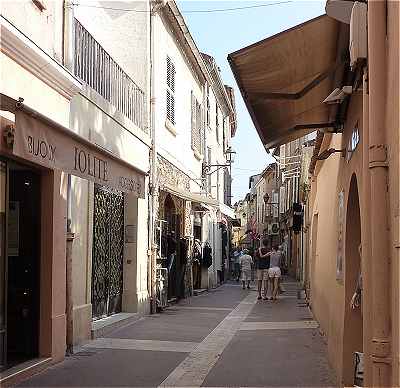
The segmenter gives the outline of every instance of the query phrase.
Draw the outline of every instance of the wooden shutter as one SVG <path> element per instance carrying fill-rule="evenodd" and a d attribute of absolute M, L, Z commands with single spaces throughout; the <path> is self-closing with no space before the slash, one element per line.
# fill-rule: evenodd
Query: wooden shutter
<path fill-rule="evenodd" d="M 191 141 L 192 149 L 196 149 L 196 103 L 193 91 L 191 91 Z"/>
<path fill-rule="evenodd" d="M 167 118 L 171 123 L 175 125 L 175 95 L 174 97 L 175 89 L 175 66 L 169 56 L 167 56 L 166 65 L 167 69 L 166 84 L 167 82 L 166 99 L 166 110 Z"/>

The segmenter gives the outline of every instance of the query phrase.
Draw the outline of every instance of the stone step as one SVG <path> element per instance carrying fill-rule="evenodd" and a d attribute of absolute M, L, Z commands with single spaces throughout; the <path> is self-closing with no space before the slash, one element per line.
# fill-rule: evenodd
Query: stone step
<path fill-rule="evenodd" d="M 138 313 L 119 313 L 92 322 L 91 336 L 92 340 L 100 337 L 103 337 L 116 329 L 139 320 L 142 316 Z"/>

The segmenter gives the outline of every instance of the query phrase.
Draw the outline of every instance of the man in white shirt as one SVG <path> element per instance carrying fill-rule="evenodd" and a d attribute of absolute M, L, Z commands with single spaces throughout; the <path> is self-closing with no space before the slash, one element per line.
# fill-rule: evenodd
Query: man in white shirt
<path fill-rule="evenodd" d="M 243 289 L 245 289 L 246 281 L 247 283 L 247 288 L 250 289 L 251 273 L 251 268 L 253 264 L 253 260 L 251 256 L 248 254 L 248 250 L 244 248 L 243 253 L 240 257 L 239 261 L 241 269 L 242 279 L 242 285 Z"/>

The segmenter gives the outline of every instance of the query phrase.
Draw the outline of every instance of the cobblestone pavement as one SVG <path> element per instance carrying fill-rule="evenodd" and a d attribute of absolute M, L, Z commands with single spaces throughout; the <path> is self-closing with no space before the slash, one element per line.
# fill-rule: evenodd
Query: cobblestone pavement
<path fill-rule="evenodd" d="M 205 294 L 182 301 L 159 314 L 145 317 L 138 321 L 116 330 L 106 337 L 97 339 L 84 346 L 81 351 L 19 385 L 25 387 L 87 387 L 158 386 L 257 387 L 276 386 L 285 387 L 336 386 L 335 377 L 326 359 L 326 349 L 318 328 L 303 300 L 297 299 L 297 283 L 285 281 L 286 291 L 278 301 L 258 301 L 254 287 L 250 290 L 244 290 L 236 283 L 228 283 Z"/>

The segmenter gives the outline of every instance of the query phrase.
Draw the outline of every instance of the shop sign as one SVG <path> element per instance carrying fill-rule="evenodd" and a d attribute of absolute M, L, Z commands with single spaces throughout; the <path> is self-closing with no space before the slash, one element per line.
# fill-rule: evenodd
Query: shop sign
<path fill-rule="evenodd" d="M 16 115 L 16 127 L 12 154 L 19 157 L 48 168 L 61 170 L 104 186 L 108 186 L 120 191 L 133 194 L 144 199 L 144 175 L 113 155 L 77 135 L 49 125 L 28 115 L 20 110 Z"/>

